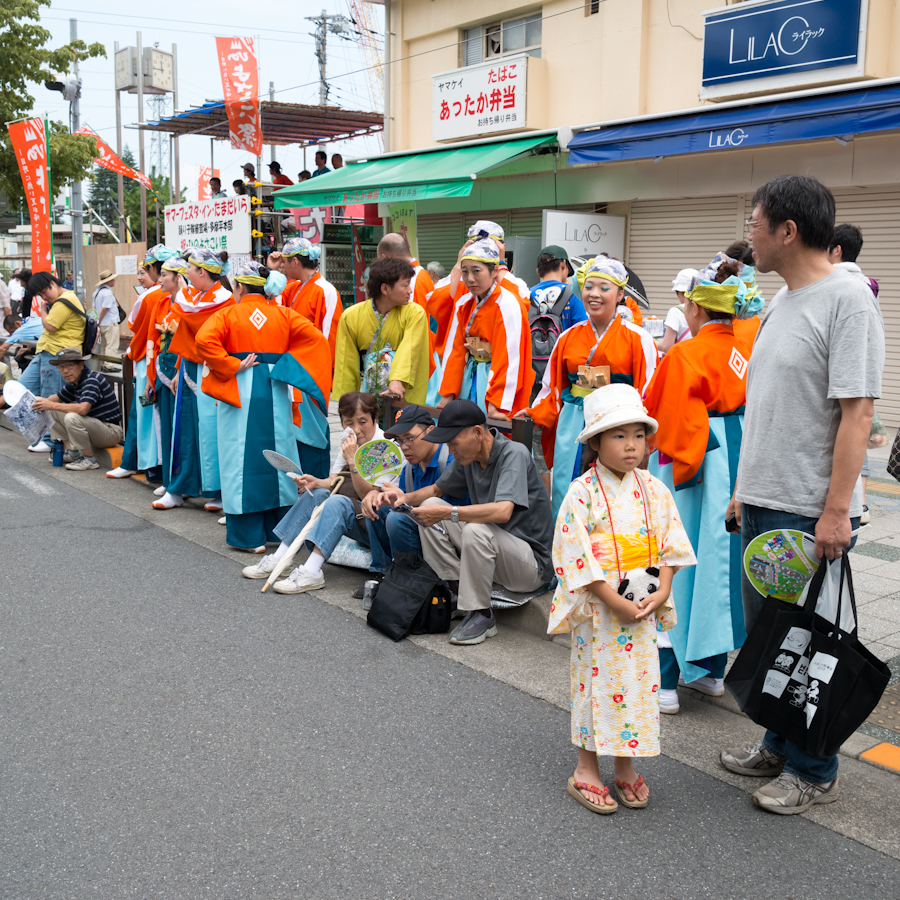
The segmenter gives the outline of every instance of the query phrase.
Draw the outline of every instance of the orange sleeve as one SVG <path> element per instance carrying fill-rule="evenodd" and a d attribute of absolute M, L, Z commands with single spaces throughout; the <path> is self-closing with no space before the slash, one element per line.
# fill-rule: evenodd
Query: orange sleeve
<path fill-rule="evenodd" d="M 666 355 L 656 370 L 647 388 L 644 402 L 650 416 L 658 421 L 658 430 L 651 440 L 654 446 L 672 459 L 674 484 L 678 487 L 686 486 L 697 476 L 706 453 L 709 436 L 709 418 L 706 406 L 700 395 L 700 377 L 681 350 L 680 345 L 676 345 Z"/>
<path fill-rule="evenodd" d="M 465 348 L 465 323 L 467 319 L 467 308 L 476 301 L 472 298 L 469 302 L 458 309 L 454 306 L 457 325 L 451 346 L 445 349 L 444 362 L 440 392 L 443 397 L 452 394 L 458 397 L 461 391 L 463 375 L 468 354 Z"/>
<path fill-rule="evenodd" d="M 456 303 L 466 292 L 464 285 L 460 282 L 455 296 L 450 293 L 449 279 L 444 283 L 439 285 L 428 295 L 425 307 L 427 314 L 437 322 L 437 328 L 435 346 L 439 356 L 443 357 Z"/>
<path fill-rule="evenodd" d="M 633 317 L 633 325 L 642 326 L 643 318 L 639 306 L 631 297 L 626 295 L 625 298 L 625 305 L 631 310 Z"/>
<path fill-rule="evenodd" d="M 545 460 L 548 467 L 552 467 L 555 448 L 555 433 L 562 402 L 561 392 L 571 385 L 567 362 L 567 352 L 573 339 L 572 330 L 570 329 L 562 334 L 554 347 L 546 368 L 542 385 L 534 406 L 527 411 L 536 424 L 541 425 L 543 429 L 541 440 Z"/>
<path fill-rule="evenodd" d="M 491 403 L 498 409 L 510 414 L 525 406 L 528 402 L 534 379 L 534 372 L 531 365 L 531 339 L 527 318 L 517 295 L 501 288 L 495 297 L 491 333 L 483 338 L 491 342 L 491 376 L 485 396 L 485 403 Z"/>
<path fill-rule="evenodd" d="M 196 335 L 196 344 L 199 353 L 217 379 L 222 382 L 228 381 L 236 376 L 241 362 L 227 352 L 224 345 L 227 332 L 224 310 L 220 310 L 214 314 L 201 326 Z"/>

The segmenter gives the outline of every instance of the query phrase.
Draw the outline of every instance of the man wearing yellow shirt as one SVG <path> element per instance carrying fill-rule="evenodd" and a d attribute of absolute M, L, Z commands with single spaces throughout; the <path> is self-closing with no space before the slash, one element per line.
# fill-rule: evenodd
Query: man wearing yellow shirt
<path fill-rule="evenodd" d="M 70 347 L 81 347 L 84 341 L 85 331 L 84 307 L 73 292 L 65 289 L 55 276 L 47 272 L 37 272 L 28 280 L 28 291 L 34 298 L 41 297 L 40 314 L 43 325 L 43 331 L 37 343 L 35 356 L 20 378 L 20 382 L 36 396 L 49 397 L 60 392 L 65 384 L 57 368 L 49 363 L 58 351 Z M 50 446 L 42 441 L 28 449 L 34 452 L 49 452 Z M 76 309 L 69 308 L 63 300 Z"/>

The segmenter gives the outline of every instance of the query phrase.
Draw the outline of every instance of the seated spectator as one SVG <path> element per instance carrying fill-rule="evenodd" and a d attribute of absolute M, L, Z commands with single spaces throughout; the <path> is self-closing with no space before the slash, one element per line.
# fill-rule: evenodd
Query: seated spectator
<path fill-rule="evenodd" d="M 332 396 L 339 396 L 345 392 L 361 390 L 383 395 L 392 394 L 411 403 L 423 404 L 426 399 L 429 376 L 429 353 L 428 316 L 421 306 L 410 302 L 414 269 L 410 262 L 401 259 L 383 258 L 371 263 L 367 285 L 368 301 L 350 306 L 341 316 L 338 323 Z"/>
<path fill-rule="evenodd" d="M 695 278 L 699 280 L 700 276 L 698 269 L 686 268 L 679 271 L 672 283 L 672 290 L 678 297 L 679 305 L 670 308 L 665 319 L 665 332 L 659 352 L 664 355 L 676 344 L 691 338 L 691 333 L 684 313 L 685 295 L 691 288 Z"/>
<path fill-rule="evenodd" d="M 451 634 L 450 643 L 466 645 L 480 643 L 496 634 L 496 622 L 491 606 L 492 583 L 496 582 L 515 592 L 536 591 L 553 578 L 551 554 L 553 531 L 549 497 L 529 451 L 524 445 L 511 441 L 495 429 L 486 427 L 486 415 L 473 401 L 457 398 L 443 409 L 437 426 L 422 439 L 437 444 L 446 443 L 455 459 L 434 484 L 396 497 L 395 504 L 405 502 L 415 507 L 424 558 L 441 578 L 447 580 L 458 597 L 458 608 L 467 615 Z M 444 499 L 448 495 L 459 496 L 468 494 L 471 506 L 455 507 Z M 443 530 L 427 527 L 439 523 Z"/>
<path fill-rule="evenodd" d="M 285 579 L 275 582 L 274 588 L 277 593 L 299 593 L 324 587 L 323 565 L 345 535 L 367 547 L 371 546 L 370 536 L 359 500 L 377 487 L 361 477 L 354 466 L 357 448 L 370 441 L 382 438 L 385 434 L 376 424 L 377 404 L 374 395 L 352 391 L 339 399 L 338 410 L 344 430 L 340 436 L 341 453 L 334 462 L 329 477 L 321 479 L 309 474 L 293 476 L 301 496 L 273 530 L 282 541 L 274 554 L 266 555 L 258 564 L 243 568 L 243 576 L 250 578 L 268 578 L 308 522 L 315 506 L 325 503 L 305 542 L 310 554 L 305 564 L 294 569 Z M 390 563 L 374 556 L 370 571 L 385 571 Z M 329 496 L 334 480 L 338 476 L 343 476 L 345 481 L 339 493 Z M 396 486 L 398 476 L 386 476 L 379 484 Z"/>
<path fill-rule="evenodd" d="M 51 437 L 64 442 L 66 449 L 64 456 L 66 468 L 77 471 L 99 468 L 93 452 L 94 447 L 105 448 L 114 446 L 121 442 L 124 434 L 121 424 L 121 410 L 112 387 L 102 374 L 88 370 L 83 363 L 91 356 L 83 356 L 79 348 L 69 347 L 57 352 L 49 363 L 57 368 L 66 386 L 48 398 L 37 398 L 32 406 L 35 410 L 48 412 L 55 422 L 51 429 Z"/>
<path fill-rule="evenodd" d="M 400 474 L 398 491 L 388 487 L 373 490 L 363 498 L 362 507 L 370 534 L 377 539 L 371 542 L 374 557 L 384 555 L 383 571 L 387 569 L 395 553 L 400 552 L 422 553 L 418 524 L 408 516 L 393 511 L 393 504 L 402 493 L 410 493 L 435 483 L 453 459 L 446 444 L 435 444 L 425 439 L 426 435 L 434 429 L 432 414 L 422 406 L 410 405 L 404 408 L 394 425 L 385 431 L 385 435 L 398 443 L 407 462 Z M 459 506 L 468 505 L 468 497 L 462 500 L 451 498 L 449 502 Z M 363 592 L 361 587 L 353 595 L 362 599 Z M 376 580 L 380 580 L 381 571 L 375 575 Z"/>
<path fill-rule="evenodd" d="M 34 357 L 35 351 L 29 346 L 15 347 L 21 341 L 38 341 L 43 331 L 43 324 L 39 317 L 29 317 L 23 321 L 20 315 L 13 314 L 5 317 L 4 322 L 4 327 L 9 334 L 0 345 L 0 361 L 4 358 L 9 351 L 14 348 L 14 360 L 22 374 Z"/>

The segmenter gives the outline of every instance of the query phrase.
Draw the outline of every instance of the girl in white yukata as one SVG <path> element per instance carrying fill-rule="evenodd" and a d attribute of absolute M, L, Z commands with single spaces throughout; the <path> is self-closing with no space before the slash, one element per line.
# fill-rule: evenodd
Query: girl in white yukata
<path fill-rule="evenodd" d="M 566 792 L 592 811 L 607 815 L 619 809 L 600 777 L 598 756 L 613 756 L 616 792 L 622 805 L 633 808 L 646 807 L 650 792 L 642 776 L 635 772 L 632 758 L 659 755 L 659 667 L 656 633 L 674 626 L 674 609 L 670 595 L 673 576 L 679 568 L 697 563 L 670 492 L 660 480 L 637 468 L 645 456 L 647 436 L 655 432 L 658 423 L 647 415 L 638 392 L 632 386 L 616 383 L 597 389 L 584 399 L 585 427 L 577 439 L 597 453 L 597 459 L 570 485 L 557 517 L 552 557 L 559 584 L 552 603 L 548 631 L 552 634 L 571 632 L 572 741 L 578 749 L 578 764 Z M 654 591 L 630 599 L 624 583 L 627 576 Z"/>

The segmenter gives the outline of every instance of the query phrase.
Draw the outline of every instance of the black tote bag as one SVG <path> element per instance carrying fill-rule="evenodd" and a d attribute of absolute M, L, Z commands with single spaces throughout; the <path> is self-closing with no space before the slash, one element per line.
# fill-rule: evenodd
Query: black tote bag
<path fill-rule="evenodd" d="M 874 709 L 889 681 L 890 669 L 861 644 L 858 637 L 856 605 L 849 562 L 846 553 L 841 556 L 841 575 L 835 624 L 815 611 L 827 572 L 828 561 L 824 558 L 810 583 L 804 606 L 768 597 L 725 682 L 742 710 L 754 721 L 820 758 L 830 758 Z M 852 633 L 840 628 L 845 583 L 855 622 Z"/>

